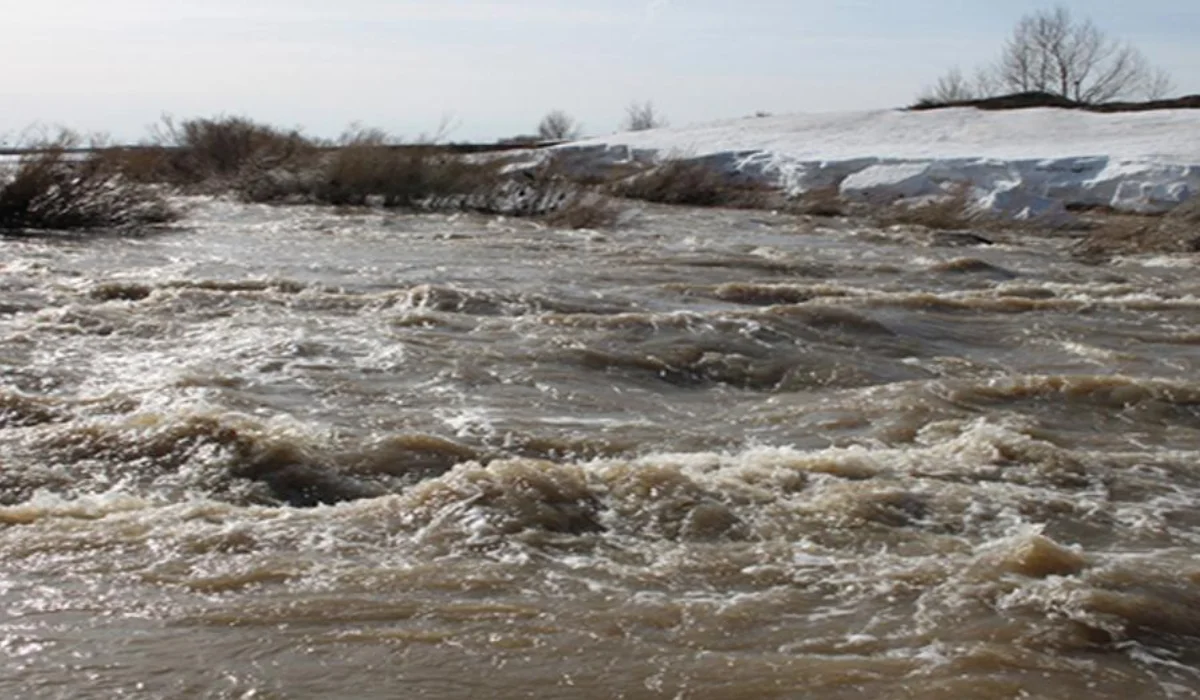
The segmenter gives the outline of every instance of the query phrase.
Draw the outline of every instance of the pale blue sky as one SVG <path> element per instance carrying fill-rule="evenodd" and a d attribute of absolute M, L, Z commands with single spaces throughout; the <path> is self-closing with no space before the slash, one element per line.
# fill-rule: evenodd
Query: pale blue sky
<path fill-rule="evenodd" d="M 44 0 L 14 3 L 3 11 L 4 38 L 0 43 L 0 135 L 12 135 L 34 122 L 105 132 L 124 140 L 138 138 L 163 112 L 183 117 L 220 113 L 239 114 L 329 137 L 354 120 L 410 136 L 435 130 L 444 117 L 453 118 L 453 140 L 488 139 L 530 131 L 545 111 L 559 107 L 578 117 L 591 135 L 614 131 L 629 101 L 650 99 L 676 124 L 742 116 L 762 110 L 776 113 L 895 107 L 905 103 L 952 64 L 969 69 L 992 58 L 1017 18 L 1048 3 L 1025 0 L 610 0 L 604 3 L 558 0 Z M 1173 72 L 1180 92 L 1200 93 L 1200 0 L 1091 0 L 1065 3 L 1111 33 L 1134 42 L 1155 62 Z"/>

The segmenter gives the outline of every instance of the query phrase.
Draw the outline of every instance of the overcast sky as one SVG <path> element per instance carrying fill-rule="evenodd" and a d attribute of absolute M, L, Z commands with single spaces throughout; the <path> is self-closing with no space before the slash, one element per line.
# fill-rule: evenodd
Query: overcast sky
<path fill-rule="evenodd" d="M 630 100 L 652 100 L 676 125 L 753 114 L 899 107 L 953 64 L 969 69 L 992 58 L 1021 14 L 1047 5 L 1029 0 L 611 0 L 103 0 L 36 0 L 10 3 L 3 13 L 0 46 L 0 137 L 14 135 L 34 122 L 108 133 L 120 140 L 138 139 L 164 112 L 181 117 L 233 113 L 330 137 L 354 120 L 411 137 L 436 130 L 444 118 L 452 120 L 454 140 L 489 139 L 531 131 L 545 111 L 558 107 L 581 119 L 590 134 L 614 131 Z M 1200 94 L 1200 0 L 1092 0 L 1065 3 L 1113 34 L 1131 41 L 1175 76 L 1180 92 Z"/>

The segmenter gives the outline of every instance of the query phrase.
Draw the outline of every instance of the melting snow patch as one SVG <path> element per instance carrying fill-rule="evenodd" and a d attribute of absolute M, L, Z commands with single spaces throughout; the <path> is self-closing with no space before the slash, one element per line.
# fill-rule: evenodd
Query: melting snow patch
<path fill-rule="evenodd" d="M 1107 206 L 1119 211 L 1162 214 L 1200 191 L 1200 114 L 1200 110 L 1166 110 L 1134 113 L 1102 114 L 1053 109 L 986 111 L 962 108 L 919 112 L 893 111 L 776 117 L 614 135 L 557 148 L 577 170 L 600 172 L 617 164 L 648 163 L 679 157 L 702 160 L 721 170 L 781 188 L 793 195 L 837 185 L 846 198 L 883 203 L 940 196 L 966 186 L 976 209 L 989 216 L 1068 223 L 1067 206 Z"/>

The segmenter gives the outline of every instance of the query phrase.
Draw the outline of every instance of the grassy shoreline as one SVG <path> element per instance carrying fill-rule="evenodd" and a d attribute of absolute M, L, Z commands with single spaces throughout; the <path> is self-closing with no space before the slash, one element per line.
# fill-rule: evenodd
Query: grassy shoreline
<path fill-rule="evenodd" d="M 163 123 L 151 142 L 128 147 L 87 141 L 69 133 L 0 152 L 16 158 L 15 163 L 0 163 L 0 236 L 26 235 L 37 230 L 128 230 L 169 222 L 181 216 L 168 197 L 172 193 L 222 195 L 253 203 L 372 207 L 413 211 L 463 211 L 537 219 L 549 226 L 569 228 L 604 228 L 618 225 L 628 201 L 642 201 L 669 205 L 758 209 L 805 217 L 837 217 L 880 228 L 913 227 L 939 231 L 1013 231 L 1032 234 L 1062 233 L 1042 222 L 989 219 L 974 210 L 965 190 L 922 202 L 867 203 L 847 201 L 835 185 L 790 198 L 777 188 L 720 169 L 702 159 L 679 158 L 658 162 L 616 164 L 601 170 L 574 162 L 569 152 L 546 151 L 547 143 L 483 144 L 403 143 L 381 130 L 356 127 L 334 142 L 320 141 L 236 116 Z M 1195 198 L 1175 215 L 1143 216 L 1091 210 L 1078 216 L 1076 252 L 1082 260 L 1101 261 L 1115 255 L 1146 252 L 1185 253 L 1200 251 L 1200 219 Z"/>

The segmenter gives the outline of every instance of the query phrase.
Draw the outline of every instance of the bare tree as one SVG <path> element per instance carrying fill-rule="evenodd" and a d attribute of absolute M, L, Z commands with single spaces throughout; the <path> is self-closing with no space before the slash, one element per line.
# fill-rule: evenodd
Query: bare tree
<path fill-rule="evenodd" d="M 1161 69 L 1154 69 L 1141 51 L 1104 33 L 1090 20 L 1076 20 L 1065 6 L 1024 16 L 1014 29 L 994 67 L 996 82 L 1002 90 L 1014 92 L 1039 91 L 1051 93 L 1083 103 L 1096 103 L 1121 98 L 1158 98 L 1170 90 L 1171 80 Z"/>
<path fill-rule="evenodd" d="M 538 126 L 538 135 L 540 139 L 547 141 L 564 141 L 577 139 L 582 131 L 578 122 L 562 110 L 553 110 L 544 116 Z"/>
<path fill-rule="evenodd" d="M 941 103 L 948 103 L 959 102 L 974 99 L 980 96 L 975 86 L 968 81 L 960 69 L 955 67 L 938 79 L 937 83 L 920 96 L 920 102 Z"/>
<path fill-rule="evenodd" d="M 1174 81 L 1169 72 L 1160 67 L 1154 69 L 1152 74 L 1144 89 L 1144 96 L 1148 99 L 1154 100 L 1166 98 L 1175 88 Z"/>
<path fill-rule="evenodd" d="M 950 71 L 922 96 L 922 100 L 943 103 L 1016 92 L 1045 92 L 1083 103 L 1092 104 L 1118 99 L 1153 99 L 1165 96 L 1173 87 L 1171 78 L 1164 70 L 1153 67 L 1140 49 L 1105 34 L 1089 19 L 1077 20 L 1065 6 L 1026 15 L 1018 21 L 995 63 L 977 73 L 972 85 L 957 68 Z"/>
<path fill-rule="evenodd" d="M 948 104 L 985 98 L 997 94 L 997 81 L 993 71 L 988 68 L 979 68 L 969 79 L 960 68 L 955 67 L 939 78 L 935 84 L 924 91 L 918 98 L 919 104 Z"/>
<path fill-rule="evenodd" d="M 665 118 L 657 112 L 652 102 L 647 101 L 642 103 L 634 102 L 627 107 L 625 120 L 622 125 L 626 131 L 641 131 L 664 127 L 668 124 Z"/>

